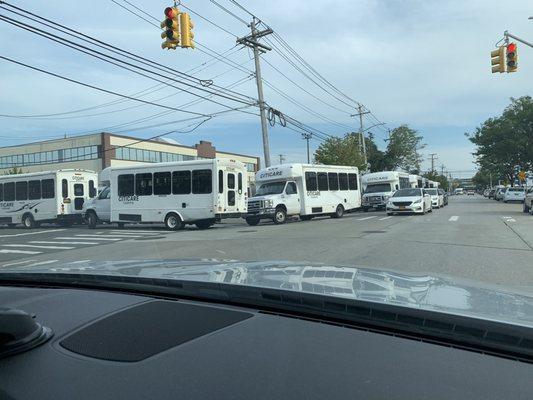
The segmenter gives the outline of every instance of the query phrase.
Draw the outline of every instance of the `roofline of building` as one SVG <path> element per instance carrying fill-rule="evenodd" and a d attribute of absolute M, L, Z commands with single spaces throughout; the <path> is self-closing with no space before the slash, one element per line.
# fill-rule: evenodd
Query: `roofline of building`
<path fill-rule="evenodd" d="M 71 139 L 75 139 L 105 134 L 111 136 L 139 141 L 139 143 L 146 142 L 166 145 L 190 149 L 197 150 L 197 148 L 193 146 L 189 146 L 180 144 L 176 144 L 165 142 L 161 142 L 156 140 L 150 139 L 142 139 L 142 138 L 125 135 L 123 135 L 107 132 L 101 132 L 97 133 L 93 133 L 81 135 L 46 140 L 14 145 L 6 146 L 2 146 L 2 148 L 20 147 L 25 146 L 34 145 L 42 143 L 47 143 L 64 140 Z M 253 158 L 259 160 L 258 156 L 235 153 L 215 150 L 218 153 Z"/>

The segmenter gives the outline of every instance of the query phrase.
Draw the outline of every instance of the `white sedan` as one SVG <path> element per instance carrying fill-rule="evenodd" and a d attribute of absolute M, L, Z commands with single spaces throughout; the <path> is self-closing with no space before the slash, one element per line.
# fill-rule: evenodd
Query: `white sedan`
<path fill-rule="evenodd" d="M 427 189 L 423 189 L 425 194 L 426 194 L 430 195 L 431 199 L 432 207 L 435 208 L 440 208 L 444 206 L 444 199 L 443 195 L 439 194 L 438 189 L 434 188 L 425 188 Z"/>
<path fill-rule="evenodd" d="M 389 199 L 386 205 L 386 209 L 387 215 L 391 215 L 395 213 L 417 213 L 424 214 L 427 212 L 432 212 L 432 208 L 431 195 L 424 193 L 424 189 L 416 188 L 408 188 L 397 190 Z"/>

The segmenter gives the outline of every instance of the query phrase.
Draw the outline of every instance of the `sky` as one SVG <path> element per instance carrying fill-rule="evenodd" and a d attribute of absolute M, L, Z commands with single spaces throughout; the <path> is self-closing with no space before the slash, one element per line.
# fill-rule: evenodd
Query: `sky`
<path fill-rule="evenodd" d="M 473 147 L 466 136 L 488 118 L 499 115 L 512 98 L 532 94 L 533 49 L 518 44 L 519 70 L 513 74 L 490 74 L 490 52 L 506 30 L 529 41 L 533 40 L 533 7 L 523 0 L 496 1 L 488 0 L 394 0 L 252 1 L 240 3 L 269 26 L 309 64 L 344 94 L 368 108 L 385 125 L 371 128 L 380 149 L 386 145 L 387 130 L 406 123 L 423 136 L 424 171 L 429 168 L 429 153 L 437 153 L 436 165 L 459 177 L 474 175 Z M 197 116 L 128 100 L 62 80 L 0 59 L 0 114 L 17 117 L 0 117 L 0 147 L 44 139 L 105 131 L 147 138 L 173 130 L 179 131 L 167 136 L 185 145 L 193 145 L 200 140 L 211 140 L 218 150 L 263 156 L 261 127 L 256 108 L 219 115 L 196 127 L 201 119 L 181 121 Z M 236 83 L 232 90 L 257 99 L 257 89 L 253 75 L 254 64 L 250 50 L 236 45 L 235 36 L 245 36 L 250 32 L 245 23 L 252 17 L 229 0 L 188 0 L 180 3 L 191 10 L 197 49 L 161 50 L 160 29 L 118 6 L 128 7 L 153 23 L 157 21 L 133 8 L 132 4 L 159 20 L 164 20 L 163 9 L 172 4 L 163 1 L 113 0 L 33 2 L 12 0 L 11 4 L 166 66 L 225 87 Z M 197 98 L 177 89 L 166 69 L 157 78 L 172 85 L 164 85 L 0 21 L 0 55 L 92 85 L 129 95 L 151 88 L 158 89 L 139 98 L 177 109 Z M 339 136 L 359 128 L 354 103 L 329 89 L 323 90 L 306 69 L 307 77 L 293 66 L 303 68 L 294 58 L 284 59 L 285 50 L 272 34 L 268 39 L 274 49 L 262 55 L 261 65 L 266 102 L 272 107 L 328 135 Z M 278 163 L 280 153 L 286 162 L 306 162 L 306 143 L 301 134 L 276 125 L 269 130 L 272 163 Z M 243 105 L 228 99 L 213 97 L 220 105 L 205 99 L 185 110 L 205 115 Z M 91 110 L 47 117 L 36 116 L 68 112 L 97 106 Z M 364 115 L 365 129 L 377 123 L 370 115 Z M 210 50 L 225 54 L 224 62 L 211 57 Z M 1 8 L 2 15 L 30 22 Z M 310 140 L 311 152 L 321 143 L 317 137 Z"/>

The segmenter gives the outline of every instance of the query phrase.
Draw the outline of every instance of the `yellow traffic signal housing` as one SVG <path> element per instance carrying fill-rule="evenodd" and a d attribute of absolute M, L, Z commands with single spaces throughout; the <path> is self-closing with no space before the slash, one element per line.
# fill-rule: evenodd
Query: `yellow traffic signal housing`
<path fill-rule="evenodd" d="M 166 18 L 160 25 L 164 30 L 161 34 L 161 38 L 166 39 L 161 45 L 163 49 L 176 49 L 176 47 L 180 45 L 179 18 L 181 14 L 177 7 L 167 7 L 164 12 Z"/>
<path fill-rule="evenodd" d="M 516 43 L 509 43 L 506 47 L 506 58 L 507 72 L 509 73 L 516 72 L 517 70 L 517 58 L 518 60 L 517 53 L 517 47 Z"/>
<path fill-rule="evenodd" d="M 192 22 L 188 13 L 180 13 L 180 23 L 181 43 L 181 47 L 186 48 L 194 48 L 194 41 L 193 43 L 194 34 L 192 30 L 194 26 L 193 22 Z"/>
<path fill-rule="evenodd" d="M 492 51 L 491 53 L 491 57 L 492 73 L 501 73 L 505 72 L 505 46 L 501 46 L 497 49 Z"/>

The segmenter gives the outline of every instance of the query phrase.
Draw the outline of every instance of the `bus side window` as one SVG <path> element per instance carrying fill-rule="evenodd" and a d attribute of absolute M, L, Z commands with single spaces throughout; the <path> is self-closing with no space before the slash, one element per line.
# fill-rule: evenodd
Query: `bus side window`
<path fill-rule="evenodd" d="M 171 172 L 155 172 L 154 175 L 154 195 L 167 195 L 171 194 Z"/>
<path fill-rule="evenodd" d="M 238 193 L 241 194 L 242 192 L 243 187 L 242 180 L 242 173 L 239 172 L 238 175 Z"/>
<path fill-rule="evenodd" d="M 191 170 L 184 170 L 182 171 L 174 171 L 172 174 L 172 193 L 176 195 L 177 194 L 191 194 Z"/>
<path fill-rule="evenodd" d="M 218 173 L 218 191 L 219 193 L 223 193 L 224 191 L 224 172 L 221 170 L 219 170 Z"/>
<path fill-rule="evenodd" d="M 337 190 L 339 189 L 339 185 L 338 174 L 336 173 L 328 173 L 329 189 L 332 190 Z"/>
<path fill-rule="evenodd" d="M 117 179 L 118 185 L 118 196 L 130 196 L 134 195 L 134 175 L 132 174 L 125 174 L 123 175 L 119 175 Z"/>
<path fill-rule="evenodd" d="M 41 181 L 42 191 L 42 198 L 45 199 L 51 199 L 55 198 L 55 190 L 54 179 L 45 179 Z"/>
<path fill-rule="evenodd" d="M 15 199 L 15 184 L 14 182 L 10 182 L 5 184 L 4 185 L 4 201 L 14 201 Z"/>
<path fill-rule="evenodd" d="M 293 182 L 288 182 L 287 185 L 286 190 L 286 194 L 288 195 L 297 194 L 297 188 L 295 183 Z"/>
<path fill-rule="evenodd" d="M 399 188 L 398 184 L 396 184 L 395 187 L 396 190 L 400 189 Z"/>
<path fill-rule="evenodd" d="M 318 172 L 317 174 L 318 186 L 318 190 L 321 191 L 327 191 L 329 190 L 327 173 L 325 172 Z"/>
<path fill-rule="evenodd" d="M 135 175 L 135 184 L 136 188 L 135 189 L 136 195 L 141 196 L 147 196 L 152 195 L 153 191 L 152 173 L 141 173 Z"/>
<path fill-rule="evenodd" d="M 339 173 L 339 186 L 340 190 L 348 190 L 348 177 L 346 173 Z"/>
<path fill-rule="evenodd" d="M 203 170 L 192 170 L 192 192 L 195 194 L 208 194 L 212 192 L 212 171 L 207 169 Z"/>
<path fill-rule="evenodd" d="M 0 184 L 0 201 L 3 201 L 3 184 Z"/>
<path fill-rule="evenodd" d="M 28 188 L 27 181 L 22 181 L 24 182 L 16 182 L 16 200 L 27 200 L 28 198 Z"/>
<path fill-rule="evenodd" d="M 309 191 L 317 191 L 317 174 L 314 172 L 306 172 L 305 174 L 306 186 L 306 190 Z"/>
<path fill-rule="evenodd" d="M 62 197 L 64 198 L 68 198 L 68 183 L 67 179 L 62 179 Z"/>
<path fill-rule="evenodd" d="M 350 173 L 349 175 L 348 173 L 348 178 L 349 190 L 357 190 L 358 188 L 357 178 L 357 174 Z"/>
<path fill-rule="evenodd" d="M 95 197 L 97 193 L 94 182 L 93 180 L 89 180 L 89 196 L 90 198 L 94 198 Z"/>
<path fill-rule="evenodd" d="M 28 191 L 29 196 L 28 196 L 30 200 L 36 200 L 41 198 L 41 181 L 39 180 L 33 180 L 28 182 Z"/>

